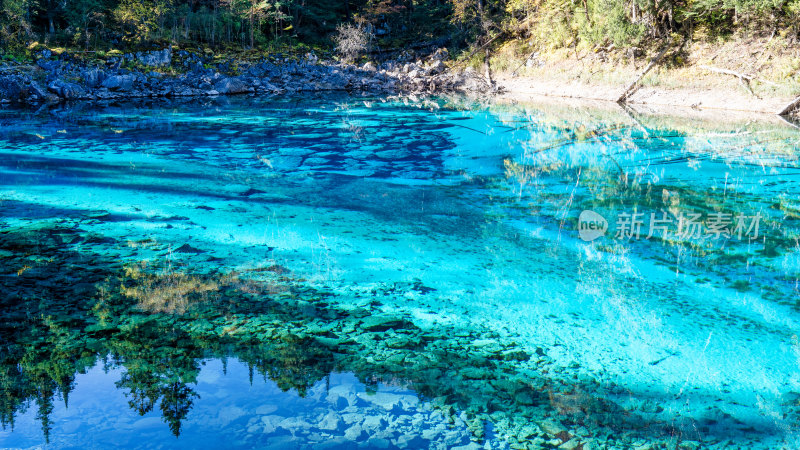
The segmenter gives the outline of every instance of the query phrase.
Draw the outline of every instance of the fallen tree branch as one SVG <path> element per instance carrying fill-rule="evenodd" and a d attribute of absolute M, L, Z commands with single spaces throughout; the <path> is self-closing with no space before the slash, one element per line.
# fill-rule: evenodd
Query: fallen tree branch
<path fill-rule="evenodd" d="M 799 108 L 800 108 L 800 96 L 796 98 L 782 109 L 778 114 L 780 116 L 785 116 L 790 114 Z"/>
<path fill-rule="evenodd" d="M 512 76 L 516 76 L 517 72 L 525 65 L 526 65 L 529 60 L 539 51 L 535 50 L 512 72 Z"/>
<path fill-rule="evenodd" d="M 797 124 L 793 122 L 785 116 L 780 115 L 779 117 L 782 121 L 788 125 L 800 130 L 800 125 Z"/>
<path fill-rule="evenodd" d="M 638 129 L 643 132 L 644 136 L 649 139 L 650 134 L 644 125 L 636 118 L 628 105 L 623 103 L 619 105 L 620 107 L 631 120 Z"/>
<path fill-rule="evenodd" d="M 504 30 L 497 35 L 472 52 L 465 58 L 463 59 L 464 63 L 468 63 L 469 60 L 477 53 L 487 47 L 494 41 L 505 34 L 507 32 Z"/>
<path fill-rule="evenodd" d="M 699 67 L 706 70 L 712 72 L 719 73 L 733 76 L 749 81 L 753 80 L 755 77 L 750 75 L 744 74 L 729 70 L 710 66 L 703 65 Z"/>
<path fill-rule="evenodd" d="M 618 98 L 617 103 L 625 103 L 628 98 L 635 92 L 638 85 L 642 78 L 651 70 L 657 65 L 664 56 L 669 48 L 669 46 L 665 46 L 656 57 L 655 56 L 644 70 L 625 90 L 622 95 Z"/>
<path fill-rule="evenodd" d="M 754 94 L 750 86 L 750 82 L 755 81 L 759 83 L 766 84 L 778 87 L 780 84 L 759 78 L 754 75 L 749 75 L 725 69 L 715 67 L 711 66 L 701 65 L 700 68 L 707 70 L 711 72 L 729 75 L 737 77 L 754 96 L 759 97 Z"/>

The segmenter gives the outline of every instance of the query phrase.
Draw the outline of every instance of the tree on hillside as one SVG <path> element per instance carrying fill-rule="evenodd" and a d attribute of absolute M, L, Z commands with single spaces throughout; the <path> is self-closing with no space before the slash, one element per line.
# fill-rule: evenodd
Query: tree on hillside
<path fill-rule="evenodd" d="M 89 48 L 91 32 L 92 27 L 102 28 L 105 22 L 107 16 L 103 11 L 103 4 L 98 0 L 70 0 L 69 8 L 66 11 L 66 17 L 67 21 L 76 31 L 76 37 L 83 33 L 85 50 Z"/>
<path fill-rule="evenodd" d="M 0 43 L 6 44 L 16 42 L 21 42 L 23 37 L 27 38 L 32 35 L 31 22 L 32 9 L 34 6 L 34 0 L 0 0 Z"/>
<path fill-rule="evenodd" d="M 121 0 L 117 7 L 113 12 L 114 17 L 128 35 L 129 39 L 135 42 L 148 42 L 163 33 L 165 23 L 167 16 L 172 10 L 172 5 L 170 0 Z"/>

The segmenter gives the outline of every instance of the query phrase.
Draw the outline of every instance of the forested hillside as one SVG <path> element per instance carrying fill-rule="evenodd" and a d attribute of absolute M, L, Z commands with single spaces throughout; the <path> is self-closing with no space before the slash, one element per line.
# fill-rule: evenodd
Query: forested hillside
<path fill-rule="evenodd" d="M 365 32 L 373 49 L 388 49 L 432 41 L 439 45 L 457 49 L 476 48 L 494 38 L 493 46 L 511 39 L 523 39 L 530 45 L 553 48 L 577 46 L 614 45 L 618 47 L 647 45 L 655 40 L 677 35 L 709 40 L 725 39 L 738 33 L 779 36 L 795 43 L 800 29 L 800 0 L 390 0 L 352 0 L 339 2 L 327 0 L 2 0 L 0 11 L 0 47 L 7 54 L 35 43 L 89 50 L 129 49 L 168 44 L 195 45 L 213 49 L 263 50 L 280 46 L 307 46 L 329 48 L 338 25 L 350 24 Z"/>

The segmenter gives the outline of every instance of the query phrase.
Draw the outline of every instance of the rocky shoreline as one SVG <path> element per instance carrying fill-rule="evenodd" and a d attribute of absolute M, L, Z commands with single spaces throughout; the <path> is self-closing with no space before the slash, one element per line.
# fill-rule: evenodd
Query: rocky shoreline
<path fill-rule="evenodd" d="M 255 62 L 234 61 L 214 62 L 213 56 L 168 48 L 159 51 L 132 53 L 110 58 L 104 62 L 84 63 L 66 52 L 56 56 L 49 50 L 38 51 L 34 65 L 19 64 L 0 66 L 0 103 L 42 104 L 74 100 L 107 100 L 111 99 L 192 97 L 240 94 L 263 94 L 270 95 L 287 93 L 333 91 L 362 92 L 379 94 L 416 93 L 424 94 L 469 92 L 484 93 L 492 91 L 492 86 L 474 71 L 450 71 L 445 63 L 448 57 L 446 50 L 439 50 L 425 58 L 413 60 L 403 59 L 386 61 L 378 64 L 368 62 L 360 66 L 318 59 L 314 54 L 307 54 L 303 59 L 265 58 Z"/>

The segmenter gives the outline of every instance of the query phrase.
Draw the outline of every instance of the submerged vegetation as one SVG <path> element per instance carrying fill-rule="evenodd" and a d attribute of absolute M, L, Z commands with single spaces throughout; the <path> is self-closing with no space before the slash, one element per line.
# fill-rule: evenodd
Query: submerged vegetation
<path fill-rule="evenodd" d="M 335 370 L 353 371 L 370 386 L 381 380 L 403 381 L 450 414 L 465 410 L 471 418 L 476 439 L 481 439 L 485 420 L 512 417 L 507 433 L 530 433 L 529 428 L 513 428 L 520 418 L 544 418 L 552 402 L 587 388 L 561 384 L 536 373 L 548 365 L 543 353 L 537 358 L 500 341 L 473 343 L 473 332 L 444 329 L 422 330 L 404 319 L 368 314 L 366 310 L 338 310 L 326 302 L 323 294 L 287 284 L 278 295 L 272 287 L 253 295 L 252 287 L 263 283 L 254 281 L 232 288 L 233 277 L 209 275 L 190 277 L 173 273 L 149 273 L 106 260 L 100 254 L 78 251 L 69 244 L 84 240 L 79 230 L 44 225 L 23 230 L 7 229 L 0 234 L 0 251 L 31 247 L 26 256 L 0 256 L 0 273 L 4 292 L 12 293 L 0 301 L 4 313 L 0 318 L 0 416 L 3 426 L 13 426 L 15 416 L 34 400 L 45 438 L 51 433 L 50 417 L 56 396 L 67 402 L 76 376 L 97 364 L 124 369 L 116 387 L 127 392 L 130 407 L 142 415 L 158 408 L 173 434 L 177 435 L 197 395 L 191 385 L 196 382 L 201 359 L 236 357 L 286 390 L 296 389 L 301 396 L 313 384 Z M 623 415 L 607 415 L 610 404 L 573 412 L 600 425 L 634 430 L 645 425 Z M 214 305 L 184 301 L 194 293 L 205 293 L 221 287 Z M 17 264 L 30 259 L 39 261 L 34 268 L 17 277 Z M 587 405 L 605 405 L 592 395 L 582 394 Z M 525 375 L 517 373 L 519 364 L 530 366 Z M 517 437 L 521 443 L 528 435 Z"/>
<path fill-rule="evenodd" d="M 183 314 L 194 303 L 208 300 L 209 294 L 217 292 L 221 286 L 218 282 L 205 280 L 176 271 L 171 266 L 156 274 L 144 272 L 145 264 L 140 265 L 132 265 L 125 268 L 125 277 L 133 287 L 122 286 L 121 290 L 123 295 L 137 301 L 140 308 L 145 311 Z M 222 280 L 223 283 L 228 280 Z"/>
<path fill-rule="evenodd" d="M 325 292 L 311 289 L 280 266 L 259 267 L 245 274 L 183 273 L 178 265 L 161 268 L 142 263 L 126 264 L 103 255 L 122 243 L 82 231 L 78 226 L 58 226 L 46 222 L 22 228 L 6 227 L 0 234 L 0 289 L 9 294 L 0 299 L 0 422 L 13 427 L 15 417 L 34 401 L 45 438 L 51 434 L 50 417 L 57 397 L 67 403 L 77 375 L 97 365 L 123 369 L 116 387 L 126 392 L 130 408 L 142 415 L 157 410 L 173 434 L 179 436 L 182 423 L 198 398 L 194 388 L 203 360 L 210 358 L 237 358 L 284 390 L 295 389 L 301 396 L 318 381 L 335 371 L 352 371 L 367 385 L 385 382 L 409 386 L 448 417 L 464 420 L 477 442 L 485 438 L 487 423 L 516 448 L 536 448 L 544 442 L 592 442 L 596 438 L 626 446 L 644 435 L 666 443 L 676 434 L 688 442 L 700 436 L 664 423 L 659 410 L 628 410 L 605 398 L 606 389 L 592 379 L 564 379 L 543 346 L 532 352 L 491 332 L 444 325 L 421 328 L 404 317 L 379 313 L 380 296 L 367 295 L 364 306 L 348 309 L 336 305 Z M 507 162 L 509 174 L 516 178 L 526 168 Z M 432 291 L 418 282 L 412 288 L 424 293 Z"/>
<path fill-rule="evenodd" d="M 176 108 L 117 106 L 87 110 L 63 108 L 58 116 L 33 113 L 1 133 L 9 144 L 2 162 L 4 174 L 40 184 L 4 191 L 0 260 L 0 423 L 11 428 L 21 413 L 34 407 L 46 438 L 54 431 L 50 418 L 59 401 L 68 402 L 78 375 L 96 367 L 120 372 L 116 384 L 137 414 L 158 413 L 175 436 L 200 401 L 196 388 L 202 364 L 210 358 L 241 360 L 251 371 L 303 396 L 331 372 L 352 372 L 369 387 L 386 382 L 411 388 L 453 421 L 465 422 L 476 442 L 495 434 L 516 448 L 668 447 L 688 449 L 742 435 L 764 437 L 762 423 L 721 411 L 715 415 L 688 406 L 678 411 L 660 406 L 675 400 L 675 392 L 657 384 L 658 392 L 611 382 L 581 369 L 599 356 L 592 351 L 564 364 L 563 347 L 592 337 L 577 311 L 558 316 L 521 309 L 523 295 L 543 304 L 563 292 L 567 308 L 581 289 L 603 287 L 612 324 L 684 336 L 647 316 L 663 310 L 641 303 L 666 301 L 700 320 L 684 322 L 695 329 L 708 324 L 747 331 L 739 342 L 757 342 L 764 328 L 758 319 L 726 308 L 726 295 L 790 303 L 797 299 L 798 268 L 781 256 L 797 252 L 797 204 L 762 174 L 796 170 L 797 135 L 789 129 L 751 123 L 702 128 L 695 123 L 664 122 L 628 111 L 553 110 L 516 105 L 487 108 L 464 99 L 349 98 L 325 105 L 316 97 L 307 100 L 196 100 Z M 753 242 L 609 239 L 575 252 L 564 236 L 575 231 L 578 211 L 592 208 L 604 213 L 637 208 L 643 211 L 765 213 L 762 239 Z M 516 323 L 501 331 L 474 317 L 453 297 L 464 297 L 545 327 L 577 332 L 563 340 L 517 335 Z M 715 304 L 693 303 L 671 275 L 664 284 L 608 270 L 634 262 L 643 266 L 652 262 L 690 273 L 689 291 L 704 283 L 719 286 Z M 120 203 L 92 198 L 83 204 L 62 204 L 64 193 L 84 193 L 85 186 L 119 192 Z M 527 278 L 569 280 L 571 289 L 531 294 Z M 661 370 L 678 355 L 679 343 L 669 335 L 668 352 L 641 364 Z M 449 284 L 415 278 L 414 270 L 437 268 L 435 275 L 456 279 Z M 681 380 L 679 402 L 697 402 L 696 385 Z M 393 253 L 405 247 L 432 247 L 431 255 Z M 717 169 L 711 181 L 691 176 L 702 166 Z M 734 174 L 729 182 L 760 189 L 742 193 L 728 184 L 727 171 Z M 464 274 L 487 280 L 487 284 L 466 284 Z M 628 355 L 624 343 L 605 354 Z M 132 185 L 120 182 L 120 173 L 136 178 Z M 408 267 L 391 262 L 414 258 Z M 165 206 L 149 209 L 154 197 Z M 559 240 L 540 237 L 563 232 Z"/>

